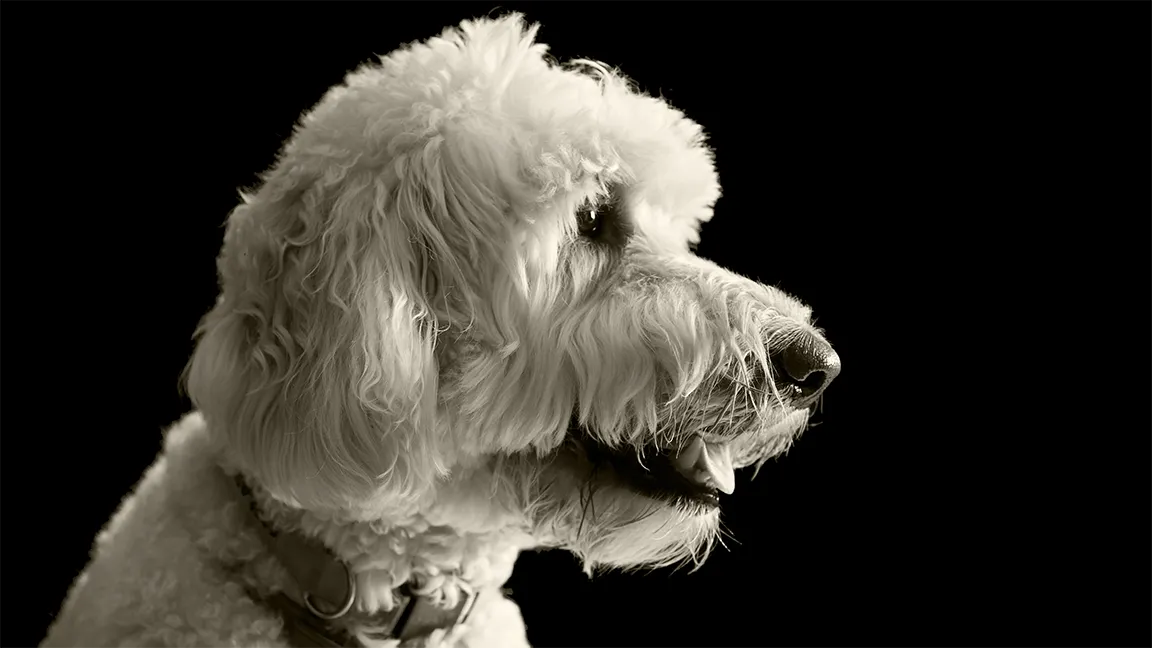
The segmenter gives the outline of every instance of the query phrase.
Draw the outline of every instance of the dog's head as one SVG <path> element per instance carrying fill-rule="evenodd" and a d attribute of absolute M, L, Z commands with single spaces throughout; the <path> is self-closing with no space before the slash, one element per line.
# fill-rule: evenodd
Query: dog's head
<path fill-rule="evenodd" d="M 786 449 L 805 424 L 809 407 L 840 368 L 835 354 L 810 322 L 810 309 L 780 291 L 737 275 L 694 255 L 691 248 L 721 191 L 701 127 L 663 101 L 639 93 L 623 78 L 593 61 L 556 65 L 517 16 L 470 22 L 355 71 L 305 116 L 274 167 L 230 217 L 218 266 L 223 292 L 203 324 L 188 376 L 189 393 L 232 458 L 279 499 L 308 509 L 352 511 L 360 517 L 417 510 L 461 496 L 461 482 L 485 490 L 484 502 L 523 523 L 540 543 L 568 547 L 593 564 L 659 564 L 702 555 L 718 529 L 717 491 L 731 492 L 734 468 L 764 461 Z"/>

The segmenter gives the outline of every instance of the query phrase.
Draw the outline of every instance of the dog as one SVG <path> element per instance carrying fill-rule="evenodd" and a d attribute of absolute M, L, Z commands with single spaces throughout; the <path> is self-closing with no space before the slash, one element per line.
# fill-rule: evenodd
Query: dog
<path fill-rule="evenodd" d="M 813 406 L 840 369 L 840 360 L 800 300 L 694 255 L 694 247 L 721 191 L 702 127 L 597 61 L 554 62 L 519 14 L 469 21 L 355 71 L 305 114 L 273 167 L 230 214 L 218 263 L 221 296 L 202 322 L 183 382 L 196 409 L 166 432 L 162 453 L 96 540 L 92 561 L 74 583 L 43 644 L 47 646 L 456 646 L 506 648 L 528 645 L 519 609 L 501 590 L 522 550 L 552 546 L 575 553 L 588 571 L 702 562 L 718 536 L 720 494 L 734 491 L 734 470 L 780 455 L 804 429 Z"/>

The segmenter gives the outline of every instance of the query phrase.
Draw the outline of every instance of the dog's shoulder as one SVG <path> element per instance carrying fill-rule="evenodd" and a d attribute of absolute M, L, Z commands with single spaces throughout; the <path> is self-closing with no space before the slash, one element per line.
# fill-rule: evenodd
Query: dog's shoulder
<path fill-rule="evenodd" d="M 164 432 L 164 450 L 166 454 L 194 451 L 198 449 L 206 450 L 208 445 L 207 424 L 202 414 L 198 411 L 191 411 Z"/>
<path fill-rule="evenodd" d="M 234 489 L 218 466 L 218 456 L 202 416 L 192 412 L 165 432 L 162 452 L 99 535 L 92 551 L 92 560 L 74 584 L 43 645 L 145 645 L 168 646 L 211 645 L 278 645 L 281 622 L 275 614 L 253 603 L 245 587 L 243 573 L 259 565 L 264 552 L 259 538 L 247 531 Z"/>

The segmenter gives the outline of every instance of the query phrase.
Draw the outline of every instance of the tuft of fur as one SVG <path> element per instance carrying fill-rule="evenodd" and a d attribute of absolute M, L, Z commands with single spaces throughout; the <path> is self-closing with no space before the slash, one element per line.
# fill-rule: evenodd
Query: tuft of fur
<path fill-rule="evenodd" d="M 626 568 L 702 562 L 718 538 L 719 511 L 672 504 L 640 494 L 588 457 L 574 431 L 643 462 L 654 453 L 677 452 L 698 435 L 732 442 L 738 465 L 757 465 L 784 451 L 806 423 L 806 411 L 789 411 L 775 388 L 769 356 L 800 333 L 816 335 L 807 307 L 779 290 L 737 275 L 691 253 L 721 191 L 702 127 L 597 61 L 553 62 L 519 15 L 469 21 L 354 71 L 303 117 L 274 165 L 231 213 L 218 263 L 221 297 L 200 325 L 185 383 L 197 410 L 171 433 L 164 453 L 99 539 L 92 564 L 74 588 L 46 643 L 149 645 L 282 645 L 279 619 L 259 603 L 262 596 L 285 587 L 287 575 L 243 525 L 244 515 L 222 486 L 223 471 L 246 475 L 270 524 L 318 538 L 352 566 L 361 596 L 347 626 L 364 634 L 369 614 L 395 606 L 392 589 L 406 582 L 447 606 L 469 591 L 493 593 L 467 626 L 429 638 L 428 645 L 509 646 L 525 644 L 519 612 L 499 591 L 521 549 L 561 547 L 581 556 L 590 574 L 597 566 Z M 601 200 L 617 205 L 619 240 L 599 243 L 580 236 L 577 211 Z"/>

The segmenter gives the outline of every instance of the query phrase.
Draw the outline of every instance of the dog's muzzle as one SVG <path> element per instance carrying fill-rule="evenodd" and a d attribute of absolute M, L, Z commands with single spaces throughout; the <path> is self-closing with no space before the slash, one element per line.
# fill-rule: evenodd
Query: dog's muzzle
<path fill-rule="evenodd" d="M 814 404 L 834 378 L 839 374 L 841 366 L 839 357 L 830 344 L 816 335 L 806 333 L 793 339 L 789 344 L 770 356 L 776 389 L 791 410 L 805 409 Z M 736 486 L 731 444 L 727 441 L 711 442 L 696 435 L 686 446 L 670 457 L 671 466 L 694 487 L 731 494 Z"/>
<path fill-rule="evenodd" d="M 606 465 L 632 488 L 651 497 L 675 503 L 710 508 L 719 504 L 719 493 L 731 494 L 735 487 L 735 460 L 732 436 L 695 434 L 683 445 L 675 449 L 652 447 L 638 458 L 636 449 L 608 447 L 598 442 L 574 421 L 570 425 L 573 440 L 593 465 Z M 814 404 L 841 370 L 840 359 L 829 343 L 811 332 L 794 337 L 786 346 L 774 350 L 769 356 L 772 378 L 761 376 L 765 384 L 771 382 L 779 396 L 783 410 L 784 422 Z"/>

